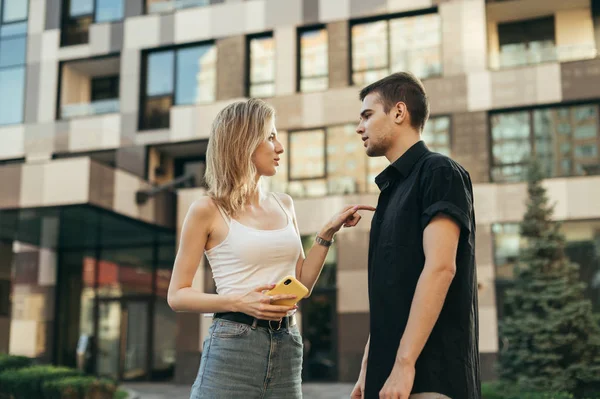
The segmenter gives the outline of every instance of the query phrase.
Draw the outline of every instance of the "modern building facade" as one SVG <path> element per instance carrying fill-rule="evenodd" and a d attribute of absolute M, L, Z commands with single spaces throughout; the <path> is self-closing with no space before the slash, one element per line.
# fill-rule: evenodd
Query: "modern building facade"
<path fill-rule="evenodd" d="M 176 314 L 167 307 L 166 293 L 181 224 L 191 203 L 204 194 L 203 179 L 207 139 L 212 118 L 227 103 L 250 96 L 266 98 L 277 110 L 277 127 L 288 155 L 277 176 L 264 183 L 273 190 L 291 193 L 306 250 L 322 224 L 346 203 L 376 204 L 378 191 L 372 180 L 387 164 L 384 159 L 367 159 L 355 129 L 359 110 L 358 91 L 362 86 L 394 71 L 409 70 L 422 78 L 431 101 L 431 117 L 422 136 L 431 149 L 450 155 L 470 171 L 474 184 L 477 225 L 477 261 L 480 302 L 480 347 L 484 379 L 494 378 L 494 363 L 500 349 L 498 322 L 502 317 L 503 293 L 513 280 L 513 264 L 519 248 L 518 222 L 525 211 L 524 161 L 533 153 L 542 159 L 548 176 L 546 185 L 567 238 L 567 252 L 580 266 L 589 297 L 600 311 L 600 57 L 600 2 L 596 0 L 368 0 L 0 0 L 0 351 L 26 355 L 57 364 L 76 365 L 79 350 L 88 349 L 88 370 L 122 379 L 173 379 L 187 384 L 194 379 L 210 319 L 194 314 Z M 353 381 L 357 377 L 368 332 L 367 260 L 370 214 L 358 227 L 339 232 L 314 295 L 302 303 L 300 320 L 305 340 L 305 380 Z M 214 291 L 209 264 L 200 264 L 194 284 L 199 289 Z"/>

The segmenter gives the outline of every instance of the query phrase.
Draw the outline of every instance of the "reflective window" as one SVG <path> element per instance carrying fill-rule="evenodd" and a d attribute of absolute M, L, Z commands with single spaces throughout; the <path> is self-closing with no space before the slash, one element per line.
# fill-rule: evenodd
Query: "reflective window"
<path fill-rule="evenodd" d="M 441 21 L 438 14 L 427 14 L 419 16 L 396 18 L 352 25 L 352 62 L 353 84 L 358 85 L 365 85 L 373 82 L 394 72 L 407 71 L 414 73 L 417 77 L 422 78 L 441 75 L 442 71 L 441 54 Z"/>
<path fill-rule="evenodd" d="M 29 2 L 26 0 L 3 0 L 2 17 L 2 23 L 4 24 L 19 21 L 27 20 L 28 16 L 28 12 Z"/>
<path fill-rule="evenodd" d="M 153 53 L 148 55 L 148 66 L 146 90 L 146 94 L 149 96 L 153 96 L 172 93 L 173 89 L 174 63 L 174 51 L 166 51 Z"/>
<path fill-rule="evenodd" d="M 579 105 L 568 107 L 559 107 L 495 114 L 491 116 L 492 148 L 492 180 L 497 181 L 520 181 L 524 179 L 524 165 L 533 153 L 542 163 L 544 173 L 548 177 L 568 176 L 598 174 L 600 162 L 600 141 L 597 105 Z"/>
<path fill-rule="evenodd" d="M 92 23 L 98 23 L 120 21 L 124 19 L 124 4 L 125 0 L 64 0 L 63 6 L 68 10 L 68 15 L 64 20 L 61 29 L 61 46 L 75 45 L 88 43 L 89 39 L 89 30 Z"/>
<path fill-rule="evenodd" d="M 290 148 L 289 150 L 291 159 L 289 176 L 291 180 L 322 178 L 325 174 L 325 132 L 322 128 L 317 130 L 297 131 L 290 134 L 289 142 Z"/>
<path fill-rule="evenodd" d="M 212 44 L 184 47 L 166 51 L 149 52 L 146 57 L 146 78 L 143 109 L 142 128 L 147 129 L 165 128 L 169 126 L 169 113 L 172 105 L 188 105 L 214 101 L 216 89 L 216 47 Z"/>
<path fill-rule="evenodd" d="M 17 124 L 23 121 L 24 106 L 25 78 L 25 66 L 14 68 L 0 69 L 0 125 Z"/>
<path fill-rule="evenodd" d="M 249 73 L 250 79 L 248 92 L 250 97 L 270 97 L 275 95 L 275 42 L 272 34 L 249 38 L 249 65 L 250 69 Z"/>
<path fill-rule="evenodd" d="M 69 13 L 70 17 L 76 17 L 86 15 L 93 14 L 94 10 L 94 0 L 70 0 Z"/>
<path fill-rule="evenodd" d="M 202 102 L 211 102 L 215 100 L 216 80 L 216 48 L 211 45 L 182 49 L 177 52 L 177 83 L 175 104 L 194 104 Z"/>
<path fill-rule="evenodd" d="M 8 38 L 0 40 L 0 68 L 20 65 L 26 63 L 26 36 L 16 37 Z"/>
<path fill-rule="evenodd" d="M 5 0 L 0 2 L 0 125 L 23 123 L 26 70 L 25 66 L 26 62 L 27 34 L 28 0 Z"/>
<path fill-rule="evenodd" d="M 435 117 L 429 119 L 425 125 L 422 134 L 422 139 L 431 151 L 440 153 L 447 156 L 451 156 L 450 129 L 450 117 Z"/>
<path fill-rule="evenodd" d="M 307 30 L 299 32 L 300 38 L 300 80 L 299 91 L 304 92 L 320 91 L 328 89 L 328 34 L 325 28 Z"/>
<path fill-rule="evenodd" d="M 437 14 L 430 14 L 415 17 L 390 19 L 391 57 L 391 72 L 404 71 L 410 71 L 420 78 L 441 75 L 442 71 L 441 54 L 441 17 Z"/>
<path fill-rule="evenodd" d="M 557 59 L 557 50 L 555 44 L 555 25 L 554 16 L 535 19 L 503 23 L 498 23 L 498 34 L 500 50 L 498 61 L 492 59 L 492 65 L 496 65 L 500 67 L 511 67 L 553 61 Z"/>
<path fill-rule="evenodd" d="M 356 127 L 353 123 L 346 125 L 336 126 L 327 129 L 327 176 L 328 192 L 331 194 L 351 194 L 365 192 L 366 188 L 366 172 L 367 157 L 365 154 L 363 144 L 355 131 Z"/>
<path fill-rule="evenodd" d="M 95 22 L 103 22 L 118 21 L 124 18 L 124 0 L 97 0 Z"/>

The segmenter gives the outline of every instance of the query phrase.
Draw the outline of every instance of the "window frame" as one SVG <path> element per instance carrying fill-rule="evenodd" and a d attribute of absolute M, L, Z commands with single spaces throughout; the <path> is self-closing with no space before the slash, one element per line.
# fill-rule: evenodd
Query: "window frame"
<path fill-rule="evenodd" d="M 171 98 L 171 106 L 169 110 L 173 107 L 178 105 L 175 102 L 178 76 L 177 71 L 177 53 L 179 50 L 203 46 L 213 46 L 216 50 L 216 43 L 214 39 L 178 45 L 173 45 L 141 50 L 140 80 L 138 118 L 138 122 L 137 131 L 150 131 L 160 129 L 170 129 L 170 115 L 169 117 L 169 125 L 156 127 L 146 125 L 144 115 L 146 102 L 150 99 L 154 99 Z M 167 52 L 173 52 L 173 75 L 172 80 L 173 88 L 171 93 L 151 96 L 147 96 L 148 64 L 149 56 L 154 53 Z M 216 63 L 214 68 L 217 68 Z"/>
<path fill-rule="evenodd" d="M 600 100 L 580 100 L 576 101 L 547 104 L 540 104 L 532 106 L 507 108 L 488 111 L 488 134 L 489 182 L 496 184 L 510 184 L 518 182 L 523 182 L 523 180 L 513 181 L 498 181 L 493 178 L 495 168 L 507 166 L 526 166 L 528 161 L 514 163 L 498 164 L 494 163 L 494 157 L 493 152 L 494 146 L 492 118 L 497 115 L 521 112 L 527 112 L 529 119 L 529 134 L 528 141 L 530 145 L 532 157 L 536 155 L 535 136 L 535 124 L 533 115 L 535 111 L 565 108 L 569 109 L 573 107 L 582 106 L 592 106 L 596 108 L 597 114 L 596 139 L 600 150 Z M 571 177 L 576 177 L 580 175 L 569 174 L 568 176 L 546 176 L 545 179 L 549 179 Z"/>
<path fill-rule="evenodd" d="M 272 96 L 264 97 L 260 98 L 270 98 L 276 95 L 276 62 L 277 58 L 276 49 L 276 43 L 275 38 L 274 31 L 269 31 L 253 34 L 246 35 L 245 52 L 245 88 L 244 93 L 245 97 L 250 98 L 250 88 L 253 84 L 251 80 L 252 59 L 251 48 L 251 41 L 255 39 L 267 38 L 271 38 L 274 43 L 274 54 L 273 58 L 274 68 L 274 74 L 272 83 L 274 87 L 274 92 Z M 271 81 L 255 82 L 254 84 L 261 84 L 271 83 Z"/>
<path fill-rule="evenodd" d="M 329 32 L 326 24 L 315 24 L 313 25 L 309 25 L 298 27 L 296 34 L 296 93 L 308 93 L 301 90 L 302 74 L 302 34 L 308 32 L 324 30 L 327 34 L 327 48 L 326 57 L 329 58 Z M 327 75 L 314 75 L 305 78 L 309 79 L 324 78 L 329 78 L 329 60 L 328 58 Z M 312 91 L 309 93 L 323 91 L 322 89 L 318 91 Z M 328 86 L 325 90 L 329 90 L 329 83 Z"/>
<path fill-rule="evenodd" d="M 439 6 L 436 6 L 427 8 L 405 12 L 390 14 L 384 14 L 363 18 L 351 19 L 348 24 L 348 61 L 349 67 L 348 82 L 349 86 L 355 86 L 354 78 L 353 77 L 355 72 L 359 73 L 369 71 L 390 70 L 391 66 L 391 51 L 392 53 L 390 35 L 390 20 L 435 14 L 439 14 Z M 353 69 L 353 39 L 352 30 L 354 26 L 371 23 L 381 21 L 386 21 L 387 57 L 387 67 L 374 69 L 356 70 Z M 443 53 L 442 42 L 440 45 L 440 62 L 442 65 L 442 70 L 440 75 L 432 75 L 422 79 L 426 79 L 440 77 L 444 76 L 443 69 Z M 442 36 L 442 32 L 440 32 L 440 36 Z"/>

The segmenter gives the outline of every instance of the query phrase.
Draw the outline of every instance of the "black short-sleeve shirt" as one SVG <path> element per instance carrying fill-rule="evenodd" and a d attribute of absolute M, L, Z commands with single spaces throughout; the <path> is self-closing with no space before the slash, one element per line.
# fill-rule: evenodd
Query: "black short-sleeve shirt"
<path fill-rule="evenodd" d="M 456 258 L 456 271 L 440 315 L 424 348 L 416 362 L 416 373 L 412 393 L 432 392 L 444 394 L 453 399 L 481 399 L 478 339 L 478 305 L 475 257 L 475 222 L 472 186 L 469 175 L 458 163 L 443 155 L 429 151 L 423 142 L 419 141 L 375 179 L 381 191 L 371 228 L 369 250 L 368 281 L 370 308 L 370 343 L 366 378 L 365 399 L 376 399 L 393 367 L 400 341 L 406 327 L 417 283 L 424 266 L 423 231 L 434 216 L 442 213 L 454 219 L 461 229 Z"/>

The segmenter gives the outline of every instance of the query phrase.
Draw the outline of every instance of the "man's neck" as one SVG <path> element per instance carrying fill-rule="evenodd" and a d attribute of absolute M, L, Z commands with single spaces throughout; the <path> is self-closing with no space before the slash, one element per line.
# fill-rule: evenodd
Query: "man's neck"
<path fill-rule="evenodd" d="M 389 162 L 393 163 L 397 160 L 409 149 L 421 139 L 420 135 L 418 133 L 414 134 L 409 134 L 399 137 L 391 148 L 387 151 L 385 155 Z"/>

